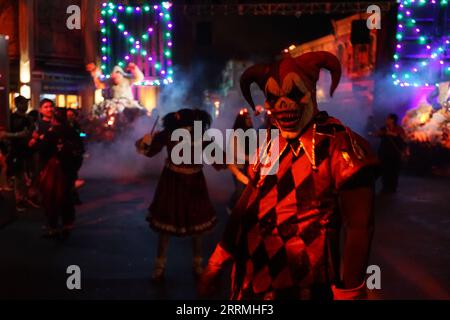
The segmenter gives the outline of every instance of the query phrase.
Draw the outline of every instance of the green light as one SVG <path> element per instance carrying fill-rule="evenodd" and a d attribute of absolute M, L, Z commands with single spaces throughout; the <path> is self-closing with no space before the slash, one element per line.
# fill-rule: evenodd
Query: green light
<path fill-rule="evenodd" d="M 420 36 L 419 38 L 419 42 L 422 44 L 426 42 L 426 37 L 424 36 Z"/>
<path fill-rule="evenodd" d="M 126 12 L 129 13 L 131 13 L 133 10 L 133 8 L 129 6 L 126 8 Z"/>
<path fill-rule="evenodd" d="M 129 42 L 132 43 L 136 42 L 135 41 L 135 40 L 132 36 L 130 39 L 129 37 Z"/>
<path fill-rule="evenodd" d="M 147 51 L 144 50 L 141 52 L 142 56 L 147 56 Z"/>
<path fill-rule="evenodd" d="M 135 54 L 136 52 L 136 50 L 134 48 L 130 50 L 131 54 Z"/>
<path fill-rule="evenodd" d="M 426 66 L 427 64 L 428 63 L 424 61 L 420 64 L 422 64 L 422 66 Z"/>
<path fill-rule="evenodd" d="M 417 22 L 415 21 L 417 20 L 413 19 L 410 21 L 414 24 Z"/>
<path fill-rule="evenodd" d="M 402 20 L 403 19 L 403 15 L 402 14 L 398 14 L 397 16 L 398 20 Z"/>
<path fill-rule="evenodd" d="M 148 40 L 148 38 L 149 38 L 147 34 L 143 34 L 142 37 L 144 40 Z"/>
<path fill-rule="evenodd" d="M 172 75 L 173 74 L 173 70 L 171 69 L 169 69 L 168 72 L 168 74 Z"/>
<path fill-rule="evenodd" d="M 399 58 L 400 57 L 396 54 L 393 56 L 395 60 L 398 60 Z"/>
<path fill-rule="evenodd" d="M 102 47 L 101 50 L 102 52 L 106 52 L 107 48 L 106 47 Z"/>
<path fill-rule="evenodd" d="M 101 13 L 101 15 L 106 15 L 106 11 L 104 10 L 102 10 Z"/>
<path fill-rule="evenodd" d="M 441 52 L 443 52 L 445 50 L 441 47 L 439 47 L 438 51 Z"/>
<path fill-rule="evenodd" d="M 410 75 L 409 74 L 405 74 L 404 77 L 405 79 L 409 79 L 410 77 Z"/>
<path fill-rule="evenodd" d="M 109 9 L 108 12 L 111 16 L 114 12 L 112 9 Z"/>
<path fill-rule="evenodd" d="M 124 25 L 123 24 L 119 24 L 118 27 L 119 30 L 124 30 Z"/>
<path fill-rule="evenodd" d="M 158 63 L 155 64 L 155 69 L 160 69 L 161 67 L 162 66 Z"/>
<path fill-rule="evenodd" d="M 106 33 L 106 29 L 104 28 L 102 28 L 101 31 L 101 33 Z"/>
<path fill-rule="evenodd" d="M 121 67 L 125 66 L 124 65 L 124 63 L 122 61 L 117 64 Z"/>
<path fill-rule="evenodd" d="M 402 35 L 401 34 L 397 34 L 396 37 L 397 40 L 401 40 L 402 39 Z"/>
<path fill-rule="evenodd" d="M 150 7 L 149 6 L 145 6 L 144 9 L 147 13 L 148 12 L 150 11 Z"/>
<path fill-rule="evenodd" d="M 392 78 L 395 79 L 398 77 L 394 74 L 392 74 Z"/>
<path fill-rule="evenodd" d="M 170 18 L 170 14 L 165 14 L 164 16 L 166 20 L 169 20 Z"/>
<path fill-rule="evenodd" d="M 165 54 L 167 57 L 170 57 L 171 55 L 170 51 L 166 51 Z"/>
<path fill-rule="evenodd" d="M 101 69 L 104 70 L 106 69 L 106 66 L 105 65 L 101 65 Z"/>
<path fill-rule="evenodd" d="M 171 35 L 168 31 L 165 35 L 167 35 L 165 36 L 169 38 Z"/>
<path fill-rule="evenodd" d="M 441 6 L 442 4 L 443 6 L 448 4 L 448 1 L 446 0 L 442 0 L 441 2 Z"/>

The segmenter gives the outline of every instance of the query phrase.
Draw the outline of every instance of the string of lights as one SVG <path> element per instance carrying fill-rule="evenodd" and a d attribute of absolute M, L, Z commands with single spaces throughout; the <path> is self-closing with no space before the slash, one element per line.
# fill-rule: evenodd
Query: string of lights
<path fill-rule="evenodd" d="M 445 33 L 445 27 L 448 22 L 444 20 L 436 29 L 432 27 L 435 22 L 436 12 L 443 12 L 448 9 L 448 0 L 400 0 L 397 18 L 396 51 L 393 57 L 395 62 L 392 77 L 394 84 L 404 87 L 414 86 L 413 87 L 429 86 L 434 84 L 444 77 L 450 77 L 450 35 Z M 436 30 L 444 31 L 442 35 Z M 424 12 L 427 17 L 424 17 Z"/>
<path fill-rule="evenodd" d="M 173 3 L 163 2 L 158 5 L 145 4 L 140 6 L 128 6 L 110 2 L 102 4 L 100 24 L 101 32 L 101 71 L 107 75 L 117 65 L 124 68 L 128 63 L 136 63 L 144 72 L 145 80 L 135 85 L 143 86 L 155 86 L 173 83 L 172 52 L 173 43 L 172 36 L 173 23 L 170 11 Z M 109 78 L 109 74 L 104 77 Z"/>

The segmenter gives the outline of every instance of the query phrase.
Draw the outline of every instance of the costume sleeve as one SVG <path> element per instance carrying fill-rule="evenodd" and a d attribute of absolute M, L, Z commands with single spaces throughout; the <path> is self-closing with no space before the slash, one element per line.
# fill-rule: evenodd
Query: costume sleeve
<path fill-rule="evenodd" d="M 344 234 L 342 248 L 343 248 L 342 263 L 342 278 L 339 287 L 348 290 L 359 288 L 362 290 L 355 290 L 356 297 L 364 297 L 365 287 L 360 285 L 365 282 L 365 278 L 369 257 L 374 225 L 373 203 L 374 199 L 374 182 L 372 177 L 366 174 L 365 170 L 357 174 L 354 179 L 344 185 L 339 194 L 339 205 L 342 218 Z"/>
<path fill-rule="evenodd" d="M 331 156 L 331 173 L 335 189 L 340 190 L 342 186 L 363 169 L 368 170 L 373 172 L 375 177 L 378 173 L 378 160 L 367 141 L 355 133 L 348 129 L 346 131 L 338 132 L 333 140 L 330 148 Z"/>
<path fill-rule="evenodd" d="M 150 143 L 151 144 L 147 144 L 143 142 L 144 138 L 139 139 L 135 144 L 136 147 L 138 152 L 148 157 L 153 157 L 163 149 L 167 142 L 167 135 L 165 131 L 154 133 Z"/>
<path fill-rule="evenodd" d="M 331 146 L 332 157 L 331 164 L 331 172 L 335 187 L 339 194 L 339 206 L 342 219 L 344 235 L 343 239 L 342 272 L 341 283 L 336 284 L 334 294 L 336 299 L 344 298 L 348 299 L 365 297 L 365 287 L 364 283 L 373 232 L 373 211 L 374 183 L 378 173 L 378 161 L 367 142 L 357 134 L 347 129 L 346 131 L 338 132 Z"/>

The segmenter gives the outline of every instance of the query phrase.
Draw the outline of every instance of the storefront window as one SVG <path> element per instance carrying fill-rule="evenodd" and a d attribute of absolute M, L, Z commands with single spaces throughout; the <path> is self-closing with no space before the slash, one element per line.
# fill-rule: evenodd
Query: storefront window
<path fill-rule="evenodd" d="M 53 100 L 56 103 L 57 107 L 63 108 L 67 108 L 78 109 L 80 108 L 81 97 L 76 95 L 52 94 L 42 94 L 40 97 L 41 100 L 45 98 Z"/>

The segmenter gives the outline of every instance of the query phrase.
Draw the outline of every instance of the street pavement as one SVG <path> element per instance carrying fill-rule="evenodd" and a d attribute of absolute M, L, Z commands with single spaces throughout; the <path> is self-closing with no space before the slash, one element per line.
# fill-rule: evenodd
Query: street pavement
<path fill-rule="evenodd" d="M 196 299 L 195 281 L 191 271 L 192 260 L 190 239 L 172 238 L 170 243 L 165 285 L 155 286 L 149 281 L 156 249 L 157 235 L 148 228 L 145 218 L 159 176 L 155 174 L 146 177 L 114 179 L 88 179 L 86 184 L 80 191 L 83 204 L 77 208 L 77 225 L 70 238 L 65 241 L 53 241 L 40 238 L 44 221 L 42 211 L 34 209 L 21 214 L 14 222 L 0 229 L 0 299 Z M 399 193 L 391 196 L 377 196 L 376 207 L 376 226 L 370 265 L 379 265 L 381 272 L 381 289 L 369 292 L 372 299 L 450 299 L 450 189 L 449 178 L 401 176 Z M 221 235 L 227 216 L 225 208 L 233 187 L 231 176 L 228 172 L 217 172 L 207 167 L 206 174 L 210 193 L 220 221 L 214 231 L 204 237 L 203 250 L 206 257 L 210 254 Z M 67 290 L 67 268 L 72 264 L 81 268 L 81 290 Z M 229 278 L 225 273 L 222 280 L 222 287 L 212 299 L 226 299 L 228 295 Z"/>

